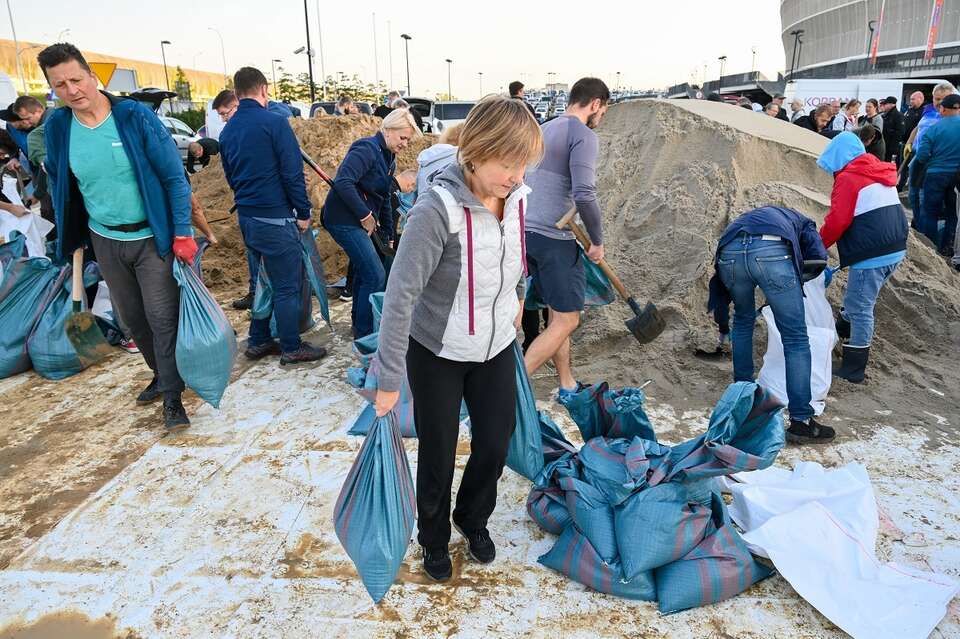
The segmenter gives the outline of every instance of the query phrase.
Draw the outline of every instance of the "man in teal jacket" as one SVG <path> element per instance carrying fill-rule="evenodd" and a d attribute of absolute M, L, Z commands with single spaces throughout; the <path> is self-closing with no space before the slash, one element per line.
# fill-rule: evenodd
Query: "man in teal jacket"
<path fill-rule="evenodd" d="M 184 385 L 176 366 L 175 353 L 179 314 L 179 289 L 171 273 L 174 256 L 189 264 L 197 252 L 191 225 L 190 190 L 179 155 L 169 133 L 151 110 L 138 102 L 98 92 L 96 78 L 77 47 L 60 42 L 41 51 L 37 60 L 55 94 L 65 104 L 48 118 L 45 128 L 46 166 L 58 227 L 57 256 L 63 260 L 86 245 L 93 249 L 102 274 L 111 291 L 111 301 L 123 324 L 128 327 L 154 377 L 137 399 L 137 404 L 147 404 L 163 397 L 163 416 L 167 430 L 179 430 L 190 425 L 180 398 Z"/>

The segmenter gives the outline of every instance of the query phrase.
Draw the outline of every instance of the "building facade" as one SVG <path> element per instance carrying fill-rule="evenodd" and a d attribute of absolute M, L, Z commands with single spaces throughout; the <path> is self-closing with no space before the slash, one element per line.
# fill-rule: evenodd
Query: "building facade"
<path fill-rule="evenodd" d="M 781 0 L 780 10 L 787 79 L 816 78 L 876 77 L 960 78 L 960 0 Z M 931 38 L 932 26 L 936 26 L 932 55 L 927 55 L 928 42 Z M 871 50 L 875 45 L 877 50 L 876 61 L 871 60 Z"/>

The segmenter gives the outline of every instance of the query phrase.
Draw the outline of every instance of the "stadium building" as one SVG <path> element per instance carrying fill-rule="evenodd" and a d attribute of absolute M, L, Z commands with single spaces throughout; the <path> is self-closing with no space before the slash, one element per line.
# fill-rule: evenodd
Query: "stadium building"
<path fill-rule="evenodd" d="M 946 78 L 956 83 L 960 78 L 960 0 L 780 0 L 781 32 L 785 55 L 785 75 L 788 80 L 805 78 L 834 79 L 851 77 L 902 78 Z M 874 61 L 872 54 L 874 47 L 876 56 Z"/>

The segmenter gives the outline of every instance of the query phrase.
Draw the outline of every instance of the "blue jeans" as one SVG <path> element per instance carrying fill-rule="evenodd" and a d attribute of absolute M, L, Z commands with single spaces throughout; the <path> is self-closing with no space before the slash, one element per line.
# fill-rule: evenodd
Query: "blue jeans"
<path fill-rule="evenodd" d="M 358 339 L 373 332 L 373 315 L 369 298 L 371 294 L 384 291 L 386 276 L 383 264 L 367 232 L 361 226 L 347 225 L 327 225 L 326 229 L 347 255 L 353 270 L 352 307 L 351 315 L 354 337 Z"/>
<path fill-rule="evenodd" d="M 848 282 L 841 311 L 842 316 L 851 323 L 851 336 L 848 342 L 849 346 L 864 347 L 870 346 L 874 330 L 874 309 L 880 290 L 896 269 L 898 264 L 879 267 L 862 269 L 850 268 Z"/>
<path fill-rule="evenodd" d="M 753 334 L 756 312 L 755 288 L 759 287 L 763 291 L 781 336 L 784 352 L 789 413 L 792 419 L 807 420 L 815 414 L 811 405 L 811 356 L 805 321 L 802 286 L 794 264 L 792 248 L 781 240 L 764 240 L 759 236 L 743 233 L 721 250 L 718 265 L 721 280 L 730 293 L 734 304 L 734 315 L 731 333 L 735 381 L 754 381 Z"/>
<path fill-rule="evenodd" d="M 240 224 L 241 235 L 245 243 L 245 250 L 248 268 L 249 278 L 249 286 L 248 291 L 251 295 L 255 294 L 256 284 L 258 277 L 259 259 L 254 257 L 254 255 L 249 246 L 246 246 L 246 239 L 243 235 L 243 224 Z M 238 223 L 241 218 L 238 215 Z"/>
<path fill-rule="evenodd" d="M 239 222 L 248 253 L 258 265 L 262 257 L 273 289 L 273 309 L 281 350 L 285 352 L 292 352 L 300 348 L 299 322 L 303 273 L 302 251 L 297 225 L 291 222 L 281 225 L 274 225 L 258 221 L 246 216 L 239 216 Z M 271 340 L 270 322 L 270 317 L 251 320 L 249 339 L 249 346 L 258 346 Z"/>
<path fill-rule="evenodd" d="M 923 214 L 919 230 L 932 241 L 939 251 L 948 246 L 952 247 L 954 230 L 957 224 L 957 202 L 954 188 L 956 184 L 956 172 L 942 173 L 927 173 L 924 180 L 922 192 L 922 202 Z M 942 238 L 939 231 L 939 219 L 946 219 L 946 224 Z"/>
<path fill-rule="evenodd" d="M 922 183 L 915 186 L 912 174 L 908 180 L 909 185 L 908 194 L 908 199 L 912 213 L 911 227 L 920 232 L 923 230 L 923 221 L 924 215 L 922 205 Z M 911 162 L 909 166 L 910 171 L 918 170 L 915 163 Z"/>

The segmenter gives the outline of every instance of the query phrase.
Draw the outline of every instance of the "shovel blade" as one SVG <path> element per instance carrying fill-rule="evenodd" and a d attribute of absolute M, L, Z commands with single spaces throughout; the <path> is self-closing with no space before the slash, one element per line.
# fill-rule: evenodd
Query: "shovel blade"
<path fill-rule="evenodd" d="M 65 331 L 68 339 L 73 347 L 82 366 L 86 368 L 100 361 L 112 351 L 111 347 L 106 341 L 95 320 L 94 316 L 89 312 L 71 313 L 65 323 Z"/>
<path fill-rule="evenodd" d="M 640 343 L 644 344 L 649 343 L 656 339 L 663 331 L 665 327 L 665 321 L 654 304 L 652 302 L 648 302 L 641 312 L 634 317 L 629 319 L 625 323 L 626 327 Z"/>

